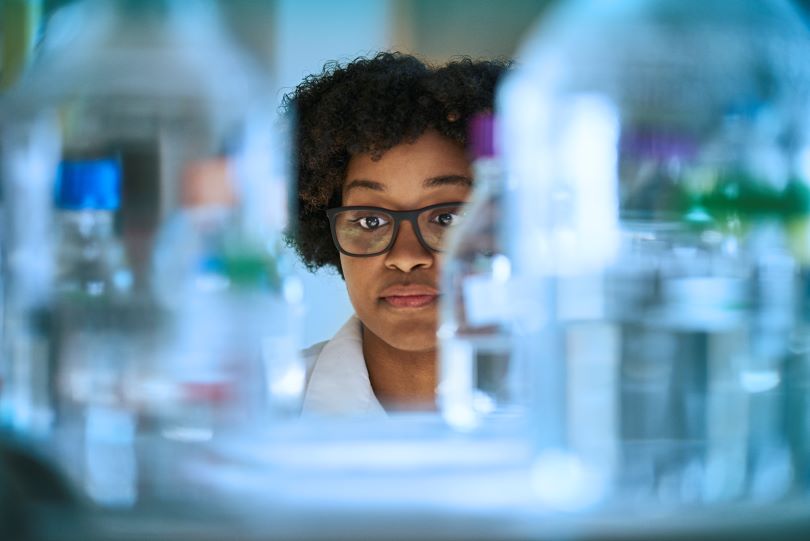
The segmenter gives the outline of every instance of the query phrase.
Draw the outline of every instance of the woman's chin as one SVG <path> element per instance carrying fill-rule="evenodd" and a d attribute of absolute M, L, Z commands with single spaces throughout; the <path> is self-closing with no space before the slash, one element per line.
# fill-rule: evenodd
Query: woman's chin
<path fill-rule="evenodd" d="M 431 325 L 426 329 L 420 329 L 418 325 L 411 324 L 396 328 L 388 329 L 376 335 L 390 347 L 404 352 L 417 353 L 425 353 L 434 352 L 437 348 L 437 342 L 435 326 Z"/>

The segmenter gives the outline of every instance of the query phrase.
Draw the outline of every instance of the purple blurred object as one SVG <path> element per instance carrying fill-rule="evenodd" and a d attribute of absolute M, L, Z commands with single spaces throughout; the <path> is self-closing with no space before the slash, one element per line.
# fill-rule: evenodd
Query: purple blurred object
<path fill-rule="evenodd" d="M 621 152 L 639 158 L 644 158 L 657 160 L 680 159 L 688 160 L 694 158 L 698 151 L 698 143 L 687 135 L 646 130 L 637 130 L 624 133 L 621 139 Z"/>
<path fill-rule="evenodd" d="M 494 141 L 494 115 L 490 112 L 475 114 L 471 119 L 468 127 L 469 147 L 472 159 L 493 157 L 496 155 Z"/>

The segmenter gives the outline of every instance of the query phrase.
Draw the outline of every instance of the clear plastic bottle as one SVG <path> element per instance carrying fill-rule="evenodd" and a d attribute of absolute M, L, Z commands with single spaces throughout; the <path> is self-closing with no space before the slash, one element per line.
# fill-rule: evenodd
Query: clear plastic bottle
<path fill-rule="evenodd" d="M 514 307 L 517 320 L 533 321 L 516 340 L 531 351 L 536 372 L 533 423 L 537 448 L 536 487 L 551 506 L 581 509 L 597 503 L 665 507 L 748 500 L 773 502 L 795 489 L 795 452 L 784 429 L 786 368 L 795 324 L 798 253 L 792 241 L 794 221 L 806 220 L 808 129 L 810 72 L 804 59 L 810 52 L 810 37 L 803 19 L 789 2 L 752 0 L 748 2 L 658 0 L 604 2 L 583 0 L 563 3 L 540 24 L 523 45 L 521 62 L 499 91 L 505 169 L 512 186 L 506 202 L 514 280 L 533 286 Z"/>
<path fill-rule="evenodd" d="M 267 426 L 272 420 L 298 413 L 303 390 L 305 371 L 298 353 L 302 291 L 296 278 L 287 267 L 280 237 L 251 229 L 238 202 L 234 171 L 228 158 L 223 157 L 190 164 L 182 181 L 181 207 L 166 222 L 158 237 L 153 258 L 153 285 L 156 297 L 169 315 L 171 327 L 163 358 L 158 359 L 151 376 L 171 385 L 174 404 L 161 404 L 165 411 L 162 431 L 210 438 L 223 431 Z"/>
<path fill-rule="evenodd" d="M 132 295 L 132 277 L 124 248 L 115 228 L 115 216 L 121 202 L 121 174 L 119 161 L 114 157 L 66 159 L 60 164 L 55 189 L 56 223 L 56 264 L 52 304 L 50 387 L 43 390 L 43 396 L 52 401 L 55 423 L 50 452 L 68 475 L 95 501 L 109 505 L 129 505 L 135 501 L 137 472 L 134 447 L 134 433 L 139 417 L 127 393 L 127 381 L 137 348 L 138 330 L 130 321 L 135 304 Z"/>
<path fill-rule="evenodd" d="M 90 298 L 126 295 L 131 291 L 132 279 L 123 246 L 115 231 L 115 213 L 120 208 L 121 188 L 120 165 L 117 158 L 105 158 L 64 160 L 60 165 L 56 183 L 55 204 L 58 210 L 57 219 L 57 246 L 55 288 L 61 296 L 74 295 L 78 298 Z"/>
<path fill-rule="evenodd" d="M 512 353 L 510 299 L 511 262 L 506 253 L 503 225 L 503 197 L 505 180 L 495 145 L 495 117 L 490 113 L 483 113 L 471 119 L 469 136 L 475 188 L 462 223 L 450 239 L 443 264 L 441 318 L 438 334 L 440 341 L 440 379 L 438 389 L 439 405 L 446 422 L 459 429 L 472 429 L 489 418 L 518 417 L 527 404 L 528 380 L 525 368 Z"/>

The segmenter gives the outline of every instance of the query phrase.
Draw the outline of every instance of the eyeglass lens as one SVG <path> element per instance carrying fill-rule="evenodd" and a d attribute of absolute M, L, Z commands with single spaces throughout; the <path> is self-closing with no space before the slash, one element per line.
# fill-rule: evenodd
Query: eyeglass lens
<path fill-rule="evenodd" d="M 345 252 L 355 255 L 370 255 L 384 252 L 391 246 L 396 221 L 394 216 L 382 209 L 347 210 L 339 212 L 335 215 L 335 232 L 338 243 Z M 449 205 L 424 210 L 417 216 L 417 226 L 424 242 L 430 249 L 440 251 L 443 247 L 443 242 L 448 231 L 459 224 L 462 214 L 460 205 Z"/>

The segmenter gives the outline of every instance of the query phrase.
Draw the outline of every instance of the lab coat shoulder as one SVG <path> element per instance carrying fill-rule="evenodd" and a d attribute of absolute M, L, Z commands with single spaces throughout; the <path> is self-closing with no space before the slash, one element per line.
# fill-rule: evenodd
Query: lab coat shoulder
<path fill-rule="evenodd" d="M 317 360 L 325 346 L 330 341 L 325 340 L 312 345 L 301 351 L 301 357 L 303 360 L 306 370 L 306 385 L 308 386 Z"/>
<path fill-rule="evenodd" d="M 354 415 L 384 412 L 372 389 L 362 350 L 362 326 L 356 316 L 352 316 L 336 334 L 332 339 L 312 345 L 301 353 L 307 367 L 307 379 L 301 415 Z"/>

